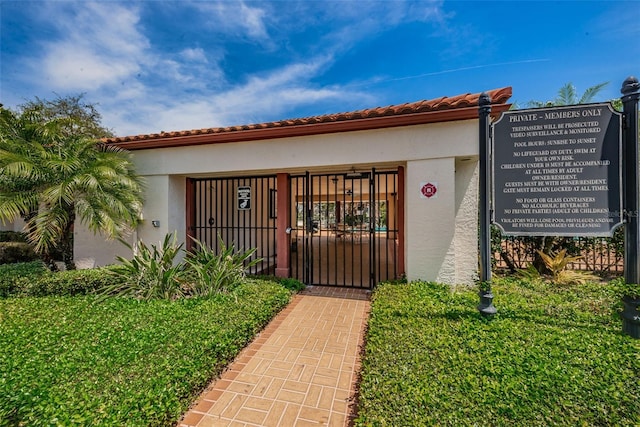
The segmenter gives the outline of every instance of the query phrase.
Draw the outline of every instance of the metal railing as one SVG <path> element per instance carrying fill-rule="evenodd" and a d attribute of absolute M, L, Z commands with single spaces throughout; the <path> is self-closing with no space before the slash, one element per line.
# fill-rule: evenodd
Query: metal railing
<path fill-rule="evenodd" d="M 569 269 L 589 271 L 601 275 L 621 275 L 624 271 L 624 257 L 622 245 L 617 238 L 585 238 L 579 237 L 568 240 L 568 253 L 574 256 L 582 256 L 579 260 L 568 264 Z M 536 255 L 536 249 L 530 238 L 512 237 L 502 237 L 498 249 L 494 244 L 494 267 L 501 269 L 524 269 L 534 262 Z"/>

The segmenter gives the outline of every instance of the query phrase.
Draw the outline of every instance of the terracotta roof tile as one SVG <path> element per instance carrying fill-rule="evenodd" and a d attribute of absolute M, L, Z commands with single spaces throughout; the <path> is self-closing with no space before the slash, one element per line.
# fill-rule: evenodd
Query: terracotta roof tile
<path fill-rule="evenodd" d="M 451 97 L 442 97 L 430 100 L 423 100 L 410 103 L 365 109 L 356 111 L 283 120 L 256 124 L 177 131 L 109 138 L 105 142 L 121 146 L 125 148 L 129 146 L 133 149 L 146 148 L 135 141 L 158 141 L 157 146 L 189 145 L 188 143 L 176 142 L 176 138 L 180 139 L 205 135 L 214 135 L 261 131 L 266 132 L 270 130 L 274 131 L 278 128 L 310 127 L 324 124 L 353 121 L 360 121 L 387 117 L 416 115 L 422 113 L 429 113 L 477 107 L 480 93 L 472 94 L 467 93 Z M 493 105 L 505 105 L 512 94 L 512 87 L 506 87 L 487 91 Z M 164 139 L 173 141 L 159 142 Z M 226 138 L 229 140 L 223 142 L 230 142 L 232 138 Z"/>

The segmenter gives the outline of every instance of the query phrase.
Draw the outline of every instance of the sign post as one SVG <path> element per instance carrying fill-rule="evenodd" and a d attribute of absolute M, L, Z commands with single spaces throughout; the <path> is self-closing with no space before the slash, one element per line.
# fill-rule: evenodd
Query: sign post
<path fill-rule="evenodd" d="M 623 160 L 625 181 L 624 202 L 624 210 L 626 222 L 625 231 L 624 278 L 626 283 L 640 287 L 640 220 L 639 216 L 640 204 L 640 187 L 638 130 L 638 103 L 640 96 L 640 85 L 637 78 L 629 77 L 624 82 L 621 90 L 625 122 L 623 128 L 624 162 Z M 623 301 L 626 310 L 622 313 L 623 321 L 623 331 L 636 339 L 640 338 L 640 298 L 636 295 L 627 295 Z"/>
<path fill-rule="evenodd" d="M 479 164 L 480 168 L 479 187 L 479 234 L 480 240 L 479 244 L 480 258 L 479 278 L 480 284 L 480 303 L 478 309 L 483 316 L 492 316 L 496 314 L 497 310 L 492 304 L 493 296 L 491 289 L 491 258 L 490 201 L 489 197 L 491 188 L 490 181 L 491 174 L 490 161 L 491 147 L 489 134 L 490 126 L 491 99 L 488 94 L 484 93 L 479 97 Z"/>
<path fill-rule="evenodd" d="M 622 87 L 623 114 L 614 111 L 610 103 L 577 105 L 505 112 L 493 126 L 493 150 L 487 154 L 482 142 L 488 139 L 484 125 L 489 122 L 483 110 L 486 101 L 480 101 L 480 171 L 481 282 L 490 281 L 490 273 L 484 271 L 487 266 L 485 258 L 490 252 L 486 248 L 488 203 L 485 198 L 487 189 L 486 162 L 491 153 L 492 165 L 492 219 L 505 235 L 523 236 L 600 236 L 611 237 L 618 226 L 625 224 L 624 278 L 631 291 L 624 296 L 623 331 L 635 338 L 640 338 L 640 162 L 638 142 L 638 104 L 640 97 L 640 85 L 636 77 L 628 77 Z"/>

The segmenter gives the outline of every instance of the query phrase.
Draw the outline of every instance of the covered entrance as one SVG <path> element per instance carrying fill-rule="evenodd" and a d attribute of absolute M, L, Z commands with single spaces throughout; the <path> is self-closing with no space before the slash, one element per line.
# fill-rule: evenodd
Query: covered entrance
<path fill-rule="evenodd" d="M 398 171 L 379 171 L 371 170 L 360 172 L 317 174 L 308 174 L 291 177 L 291 210 L 290 256 L 291 276 L 307 284 L 362 288 L 371 288 L 380 281 L 398 278 L 403 272 L 398 262 L 401 249 L 399 230 L 403 214 L 402 201 L 399 197 Z"/>
<path fill-rule="evenodd" d="M 403 275 L 403 243 L 401 234 L 403 215 L 403 202 L 398 171 L 378 171 L 373 169 L 361 172 L 291 175 L 285 174 L 262 176 L 207 178 L 189 178 L 187 188 L 187 202 L 188 234 L 218 251 L 222 241 L 226 246 L 233 245 L 238 249 L 257 248 L 252 258 L 261 258 L 261 263 L 251 269 L 253 274 L 274 274 L 293 277 L 307 284 L 370 289 L 378 282 L 397 278 Z"/>

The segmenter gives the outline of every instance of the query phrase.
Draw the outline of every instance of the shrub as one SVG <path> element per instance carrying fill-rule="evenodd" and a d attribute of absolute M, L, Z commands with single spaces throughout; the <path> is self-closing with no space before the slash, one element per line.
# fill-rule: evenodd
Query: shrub
<path fill-rule="evenodd" d="M 119 278 L 117 282 L 106 286 L 100 291 L 102 300 L 111 295 L 124 296 L 147 300 L 159 298 L 171 300 L 188 296 L 208 296 L 223 291 L 227 291 L 240 284 L 245 277 L 245 270 L 260 262 L 261 259 L 250 260 L 256 249 L 236 251 L 233 245 L 227 247 L 219 236 L 220 253 L 217 253 L 195 238 L 196 251 L 188 254 L 183 262 L 176 262 L 183 245 L 177 244 L 175 236 L 167 234 L 159 248 L 155 245 L 148 246 L 139 241 L 131 261 L 122 257 L 117 258 L 122 264 L 113 268 L 114 274 Z"/>
<path fill-rule="evenodd" d="M 257 279 L 278 283 L 288 290 L 296 292 L 305 289 L 305 284 L 302 282 L 294 278 L 284 278 L 271 275 L 254 275 L 250 277 Z"/>
<path fill-rule="evenodd" d="M 614 291 L 617 297 L 622 298 L 626 297 L 634 299 L 640 299 L 640 284 L 630 284 L 625 282 L 624 278 L 621 277 L 613 280 L 612 283 Z"/>
<path fill-rule="evenodd" d="M 28 242 L 27 238 L 25 233 L 21 232 L 9 231 L 0 231 L 0 242 L 20 242 L 24 243 Z"/>
<path fill-rule="evenodd" d="M 566 268 L 570 262 L 574 262 L 582 258 L 582 256 L 568 256 L 566 248 L 559 251 L 559 252 L 549 255 L 539 250 L 537 251 L 544 263 L 546 267 L 551 273 L 552 277 L 551 278 L 552 283 L 560 285 L 565 285 L 573 283 L 583 284 L 589 281 L 598 280 L 598 277 L 590 273 L 574 270 L 567 270 Z"/>
<path fill-rule="evenodd" d="M 226 246 L 218 235 L 220 250 L 217 254 L 205 244 L 196 239 L 194 241 L 197 247 L 195 251 L 189 254 L 185 260 L 190 280 L 189 286 L 191 294 L 195 296 L 207 296 L 220 291 L 227 291 L 239 284 L 245 276 L 245 270 L 259 263 L 262 259 L 255 259 L 246 263 L 255 252 L 255 248 L 246 251 L 242 250 L 236 252 L 234 246 Z"/>
<path fill-rule="evenodd" d="M 100 292 L 103 299 L 111 295 L 126 296 L 146 300 L 158 298 L 171 300 L 184 296 L 186 292 L 180 279 L 184 269 L 183 263 L 175 263 L 183 245 L 177 244 L 175 236 L 167 234 L 159 247 L 155 245 L 147 246 L 142 241 L 138 241 L 132 260 L 119 256 L 117 258 L 121 265 L 114 266 L 113 271 L 118 280 L 114 283 L 105 285 Z M 125 243 L 129 248 L 133 249 L 129 244 Z"/>
<path fill-rule="evenodd" d="M 79 270 L 71 270 L 52 273 L 41 276 L 35 280 L 27 282 L 23 282 L 23 289 L 21 289 L 21 294 L 27 296 L 66 296 L 85 295 L 95 293 L 107 286 L 111 286 L 124 283 L 124 278 L 113 274 L 115 266 L 91 269 Z"/>
<path fill-rule="evenodd" d="M 0 297 L 7 297 L 12 295 L 21 293 L 21 290 L 31 282 L 48 273 L 48 270 L 42 261 L 32 261 L 34 262 L 9 264 L 0 265 Z"/>
<path fill-rule="evenodd" d="M 300 291 L 304 289 L 305 289 L 305 284 L 302 282 L 294 278 L 282 278 L 277 282 L 279 283 L 287 289 L 293 291 Z"/>
<path fill-rule="evenodd" d="M 114 266 L 83 270 L 73 270 L 51 273 L 40 260 L 28 263 L 9 264 L 0 266 L 0 297 L 17 296 L 67 296 L 84 295 L 93 293 L 115 282 L 119 283 L 123 280 L 113 274 Z"/>
<path fill-rule="evenodd" d="M 22 242 L 12 241 L 14 242 L 0 242 L 0 264 L 19 263 L 34 261 L 39 258 L 30 244 Z"/>

